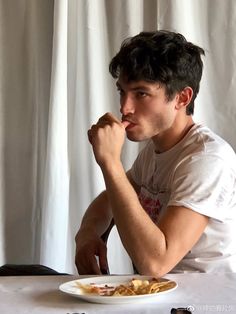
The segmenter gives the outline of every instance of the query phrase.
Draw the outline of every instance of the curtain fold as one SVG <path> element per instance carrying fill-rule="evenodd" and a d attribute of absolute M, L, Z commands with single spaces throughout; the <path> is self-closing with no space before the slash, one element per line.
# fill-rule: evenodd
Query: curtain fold
<path fill-rule="evenodd" d="M 50 265 L 51 267 L 63 272 L 66 267 L 66 255 L 68 224 L 69 200 L 69 185 L 68 150 L 68 115 L 67 92 L 67 20 L 68 16 L 67 11 L 67 2 L 63 1 L 59 1 L 54 3 L 54 21 L 53 44 L 50 100 L 47 141 L 46 165 L 44 179 L 44 186 L 42 214 L 41 240 L 40 243 L 40 263 L 46 265 Z"/>
<path fill-rule="evenodd" d="M 200 91 L 195 107 L 195 121 L 206 124 L 228 141 L 236 150 L 236 142 L 234 128 L 236 124 L 235 86 L 236 50 L 235 40 L 236 22 L 236 6 L 234 0 L 103 0 L 38 0 L 0 0 L 0 184 L 0 263 L 41 263 L 62 272 L 76 273 L 74 262 L 75 247 L 74 238 L 84 213 L 91 200 L 105 188 L 101 172 L 93 157 L 92 150 L 87 139 L 87 129 L 105 112 L 109 111 L 120 117 L 119 100 L 114 81 L 108 72 L 108 66 L 111 59 L 119 49 L 121 42 L 127 37 L 132 36 L 144 30 L 166 29 L 180 32 L 190 41 L 203 47 L 207 53 L 204 59 L 204 71 Z M 132 265 L 114 228 L 108 242 L 109 263 L 112 273 L 132 273 Z M 122 159 L 126 170 L 130 167 L 142 145 L 126 141 L 123 151 Z"/>

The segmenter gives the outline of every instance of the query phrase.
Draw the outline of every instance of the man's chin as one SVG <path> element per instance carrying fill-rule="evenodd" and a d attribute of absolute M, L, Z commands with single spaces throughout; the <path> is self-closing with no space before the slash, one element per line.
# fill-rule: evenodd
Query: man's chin
<path fill-rule="evenodd" d="M 127 133 L 127 137 L 130 141 L 135 142 L 141 142 L 146 140 L 148 138 L 145 138 L 139 135 L 140 136 L 136 136 L 133 134 L 134 135 L 130 134 Z"/>

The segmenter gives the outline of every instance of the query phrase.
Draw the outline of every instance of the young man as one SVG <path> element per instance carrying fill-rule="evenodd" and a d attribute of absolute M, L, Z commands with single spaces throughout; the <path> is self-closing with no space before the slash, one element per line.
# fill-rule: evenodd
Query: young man
<path fill-rule="evenodd" d="M 76 238 L 76 263 L 79 274 L 99 274 L 108 269 L 105 243 L 100 239 L 113 218 L 123 244 L 139 274 L 162 276 L 168 272 L 199 271 L 203 272 L 220 271 L 236 271 L 236 239 L 234 232 L 236 225 L 236 159 L 234 151 L 226 142 L 207 128 L 194 123 L 192 116 L 194 109 L 194 101 L 197 95 L 203 67 L 201 57 L 204 53 L 203 49 L 187 41 L 181 34 L 165 31 L 145 32 L 124 41 L 119 52 L 110 62 L 110 71 L 113 77 L 118 79 L 116 84 L 120 95 L 120 109 L 122 116 L 122 121 L 110 113 L 106 113 L 87 133 L 97 162 L 101 168 L 107 188 L 91 204 L 86 212 Z M 132 141 L 141 141 L 150 139 L 138 156 L 131 169 L 126 174 L 120 158 L 125 135 Z M 98 266 L 95 256 L 99 258 Z"/>

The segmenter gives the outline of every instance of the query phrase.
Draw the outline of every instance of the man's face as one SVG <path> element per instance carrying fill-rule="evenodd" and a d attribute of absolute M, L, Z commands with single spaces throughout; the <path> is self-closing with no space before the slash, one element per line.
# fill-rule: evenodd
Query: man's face
<path fill-rule="evenodd" d="M 176 109 L 177 99 L 178 99 L 177 95 L 170 101 L 167 100 L 164 87 L 157 83 L 152 83 L 145 81 L 134 81 L 128 82 L 121 77 L 117 80 L 117 87 L 120 94 L 120 104 L 121 106 L 120 111 L 122 115 L 122 119 L 131 122 L 126 129 L 127 137 L 133 141 L 141 141 L 152 138 L 159 135 L 168 130 L 172 127 L 178 112 Z"/>

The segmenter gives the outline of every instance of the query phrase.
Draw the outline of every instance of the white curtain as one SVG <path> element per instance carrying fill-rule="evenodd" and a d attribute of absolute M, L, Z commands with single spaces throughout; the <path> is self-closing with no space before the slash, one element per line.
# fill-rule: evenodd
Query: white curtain
<path fill-rule="evenodd" d="M 41 218 L 43 191 L 43 185 L 45 169 L 45 160 L 48 126 L 48 118 L 50 87 L 52 40 L 53 36 L 53 1 L 6 0 L 0 0 L 0 265 L 6 263 L 30 263 L 35 262 L 39 259 L 40 253 L 39 244 L 41 240 Z"/>
<path fill-rule="evenodd" d="M 74 237 L 89 202 L 105 187 L 99 167 L 95 163 L 90 146 L 87 140 L 87 130 L 103 113 L 110 111 L 119 116 L 119 101 L 113 80 L 108 72 L 109 61 L 118 50 L 122 40 L 143 30 L 167 29 L 181 32 L 189 40 L 203 47 L 207 53 L 204 59 L 205 68 L 200 91 L 195 107 L 195 121 L 205 123 L 228 141 L 236 150 L 236 142 L 234 129 L 236 124 L 236 105 L 234 101 L 236 94 L 236 47 L 235 43 L 236 23 L 236 4 L 233 0 L 56 0 L 17 0 L 0 1 L 0 131 L 0 263 L 40 263 L 61 271 L 76 273 L 74 265 Z M 127 273 L 132 271 L 131 263 L 120 242 L 115 229 L 108 241 L 110 269 L 112 273 Z M 138 144 L 126 141 L 123 153 L 123 160 L 126 170 L 130 167 L 140 148 Z"/>

